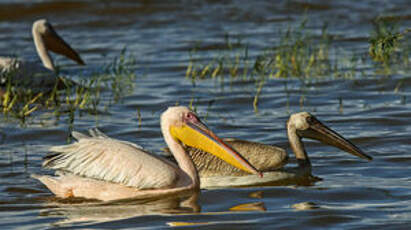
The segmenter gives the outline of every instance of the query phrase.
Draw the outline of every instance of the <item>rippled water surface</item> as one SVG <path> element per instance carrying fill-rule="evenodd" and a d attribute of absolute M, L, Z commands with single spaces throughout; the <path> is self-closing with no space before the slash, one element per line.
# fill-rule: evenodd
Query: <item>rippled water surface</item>
<path fill-rule="evenodd" d="M 43 229 L 64 227 L 75 229 L 164 228 L 175 222 L 193 223 L 195 229 L 219 229 L 316 228 L 407 229 L 411 223 L 411 184 L 409 166 L 411 162 L 411 108 L 409 103 L 411 74 L 407 69 L 388 75 L 380 74 L 373 64 L 359 65 L 355 71 L 366 73 L 350 79 L 326 77 L 301 80 L 297 78 L 268 79 L 261 91 L 257 111 L 252 107 L 257 85 L 254 81 L 231 81 L 199 80 L 195 85 L 185 77 L 191 51 L 196 47 L 198 53 L 205 61 L 219 53 L 227 35 L 248 44 L 250 58 L 279 42 L 279 31 L 300 23 L 304 17 L 309 18 L 308 29 L 315 35 L 320 35 L 323 24 L 328 22 L 328 32 L 337 38 L 339 49 L 354 53 L 366 53 L 372 20 L 379 16 L 394 16 L 401 30 L 411 25 L 411 4 L 408 0 L 388 1 L 196 1 L 137 1 L 16 1 L 1 0 L 0 5 L 0 56 L 14 55 L 33 60 L 37 58 L 31 36 L 31 23 L 36 19 L 45 17 L 55 25 L 56 30 L 81 54 L 87 65 L 80 68 L 64 58 L 55 58 L 67 73 L 78 79 L 90 77 L 90 73 L 98 71 L 120 53 L 124 47 L 137 58 L 133 68 L 137 75 L 132 92 L 97 116 L 84 113 L 74 120 L 74 129 L 82 132 L 96 126 L 112 137 L 135 142 L 154 152 L 159 152 L 164 145 L 159 128 L 159 116 L 166 107 L 178 103 L 187 106 L 191 101 L 200 115 L 215 132 L 224 137 L 233 137 L 288 147 L 285 123 L 291 113 L 305 110 L 313 113 L 322 121 L 349 139 L 374 158 L 371 162 L 360 160 L 332 147 L 309 141 L 306 145 L 313 164 L 313 174 L 324 179 L 310 186 L 286 186 L 207 190 L 200 193 L 198 205 L 186 205 L 174 200 L 146 203 L 125 202 L 118 204 L 83 203 L 83 201 L 62 201 L 57 199 L 39 182 L 29 177 L 33 173 L 51 173 L 41 168 L 42 159 L 50 146 L 66 143 L 70 128 L 67 115 L 63 115 L 58 120 L 43 113 L 30 119 L 26 125 L 2 118 L 0 133 L 0 228 Z M 304 202 L 315 203 L 316 209 L 299 211 L 292 205 Z M 139 124 L 137 109 L 142 120 Z"/>

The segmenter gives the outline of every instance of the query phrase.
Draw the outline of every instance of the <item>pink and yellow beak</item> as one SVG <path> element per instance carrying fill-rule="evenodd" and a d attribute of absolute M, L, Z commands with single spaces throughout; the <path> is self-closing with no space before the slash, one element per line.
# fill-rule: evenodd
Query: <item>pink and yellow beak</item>
<path fill-rule="evenodd" d="M 186 145 L 205 151 L 212 154 L 216 156 L 237 168 L 252 174 L 257 174 L 262 178 L 262 173 L 260 172 L 253 166 L 240 154 L 212 132 L 207 126 L 197 119 L 194 120 L 186 121 L 181 127 L 173 126 L 170 127 L 170 132 L 173 137 Z"/>

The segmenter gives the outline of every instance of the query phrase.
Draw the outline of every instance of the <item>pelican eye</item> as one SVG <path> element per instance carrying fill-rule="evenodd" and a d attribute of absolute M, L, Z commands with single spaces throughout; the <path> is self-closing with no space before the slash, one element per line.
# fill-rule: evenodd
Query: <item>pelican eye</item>
<path fill-rule="evenodd" d="M 184 120 L 192 122 L 198 122 L 199 119 L 198 119 L 196 115 L 191 112 L 189 112 L 184 115 Z"/>
<path fill-rule="evenodd" d="M 308 116 L 307 118 L 306 116 L 306 122 L 311 125 L 313 125 L 319 123 L 319 122 L 316 118 L 312 116 Z"/>

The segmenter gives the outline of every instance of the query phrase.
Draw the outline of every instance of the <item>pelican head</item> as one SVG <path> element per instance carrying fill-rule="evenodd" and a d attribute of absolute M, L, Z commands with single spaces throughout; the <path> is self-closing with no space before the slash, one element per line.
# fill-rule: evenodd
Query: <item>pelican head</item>
<path fill-rule="evenodd" d="M 251 164 L 236 151 L 213 133 L 205 124 L 201 122 L 197 115 L 186 107 L 180 106 L 168 108 L 161 116 L 161 125 L 163 134 L 170 134 L 173 140 L 189 146 L 197 148 L 212 154 L 218 157 L 236 167 L 250 173 L 263 175 L 255 169 Z M 165 137 L 165 138 L 167 142 L 167 137 Z"/>
<path fill-rule="evenodd" d="M 307 112 L 299 112 L 301 113 L 292 114 L 289 119 L 287 123 L 287 128 L 289 131 L 289 137 L 290 135 L 290 130 L 294 130 L 299 138 L 303 138 L 304 137 L 317 140 L 323 143 L 334 146 L 342 150 L 352 154 L 358 157 L 368 160 L 372 160 L 372 157 L 365 154 L 359 148 L 331 129 L 322 123 L 318 120 L 311 114 Z"/>
<path fill-rule="evenodd" d="M 74 61 L 80 65 L 85 65 L 84 61 L 81 58 L 76 51 L 75 51 L 57 34 L 51 24 L 45 19 L 41 19 L 34 22 L 32 28 L 32 32 L 38 55 L 39 55 L 45 67 L 49 69 L 54 71 L 55 67 L 49 54 L 48 55 L 48 50 L 53 52 L 64 56 Z"/>

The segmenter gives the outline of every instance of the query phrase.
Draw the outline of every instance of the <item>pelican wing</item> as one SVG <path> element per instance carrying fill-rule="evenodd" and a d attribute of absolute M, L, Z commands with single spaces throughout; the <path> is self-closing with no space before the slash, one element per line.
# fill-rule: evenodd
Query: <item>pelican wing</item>
<path fill-rule="evenodd" d="M 3 85 L 7 83 L 9 76 L 11 79 L 11 83 L 14 85 L 25 86 L 48 87 L 53 87 L 56 82 L 56 77 L 55 73 L 49 70 L 43 66 L 37 63 L 33 62 L 29 62 L 15 58 L 4 57 L 0 57 L 0 85 Z"/>
<path fill-rule="evenodd" d="M 166 188 L 174 185 L 178 179 L 177 166 L 157 156 L 151 154 L 142 149 L 142 147 L 129 142 L 113 139 L 109 137 L 97 130 L 90 131 L 91 137 L 77 132 L 71 134 L 79 141 L 68 145 L 58 146 L 53 147 L 49 150 L 56 153 L 50 156 L 44 161 L 43 166 L 49 168 L 57 170 L 67 171 L 80 176 L 102 180 L 121 184 L 139 189 L 149 189 Z"/>

